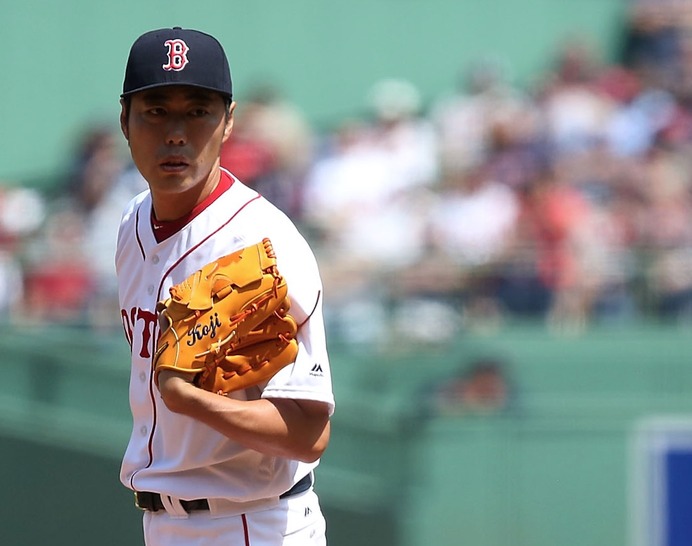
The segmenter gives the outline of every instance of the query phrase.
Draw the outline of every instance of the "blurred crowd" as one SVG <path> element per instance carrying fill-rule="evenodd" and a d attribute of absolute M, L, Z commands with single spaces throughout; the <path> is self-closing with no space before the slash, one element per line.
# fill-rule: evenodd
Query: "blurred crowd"
<path fill-rule="evenodd" d="M 618 51 L 608 60 L 586 39 L 570 39 L 559 45 L 549 66 L 528 85 L 518 87 L 501 61 L 483 58 L 462 67 L 453 90 L 425 100 L 413 82 L 387 78 L 375 83 L 364 99 L 365 110 L 328 128 L 314 128 L 300 109 L 271 88 L 259 88 L 237 106 L 234 133 L 222 153 L 222 164 L 281 208 L 299 225 L 318 255 L 324 280 L 327 326 L 349 341 L 374 342 L 401 339 L 426 342 L 448 339 L 464 328 L 494 329 L 509 320 L 536 319 L 561 332 L 579 332 L 592 323 L 623 323 L 643 319 L 692 320 L 692 13 L 685 2 L 634 3 L 625 22 Z M 65 184 L 46 196 L 25 188 L 5 188 L 0 195 L 0 303 L 12 319 L 23 321 L 72 321 L 99 327 L 120 326 L 112 259 L 119 216 L 126 201 L 147 186 L 128 162 L 121 135 L 110 127 L 86 130 Z"/>

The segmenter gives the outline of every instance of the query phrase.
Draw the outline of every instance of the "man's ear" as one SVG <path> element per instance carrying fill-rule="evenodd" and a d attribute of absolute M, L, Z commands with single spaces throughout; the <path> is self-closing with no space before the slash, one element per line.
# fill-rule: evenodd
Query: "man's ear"
<path fill-rule="evenodd" d="M 226 118 L 226 123 L 223 138 L 223 142 L 226 142 L 230 136 L 232 132 L 233 125 L 234 119 L 234 111 L 236 106 L 236 102 L 232 101 L 229 106 Z"/>
<path fill-rule="evenodd" d="M 128 118 L 129 110 L 128 106 L 123 98 L 120 101 L 121 107 L 120 120 L 120 124 L 121 130 L 125 138 L 129 142 Z"/>

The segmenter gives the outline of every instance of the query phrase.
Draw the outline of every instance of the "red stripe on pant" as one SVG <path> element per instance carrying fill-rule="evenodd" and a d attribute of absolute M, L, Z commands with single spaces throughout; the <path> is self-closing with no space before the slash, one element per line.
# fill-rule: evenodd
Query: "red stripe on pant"
<path fill-rule="evenodd" d="M 244 537 L 245 542 L 245 546 L 250 546 L 249 532 L 247 520 L 245 513 L 241 515 L 243 525 Z"/>

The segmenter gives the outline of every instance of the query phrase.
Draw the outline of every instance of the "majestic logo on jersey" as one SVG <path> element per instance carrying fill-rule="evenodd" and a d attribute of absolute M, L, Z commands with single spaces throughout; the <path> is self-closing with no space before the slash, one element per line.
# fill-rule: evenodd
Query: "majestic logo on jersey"
<path fill-rule="evenodd" d="M 168 63 L 163 65 L 162 68 L 167 71 L 182 71 L 189 62 L 187 55 L 189 48 L 183 40 L 179 39 L 172 39 L 167 41 L 163 44 L 168 47 L 167 57 L 168 55 Z"/>
<path fill-rule="evenodd" d="M 311 368 L 310 375 L 315 376 L 323 376 L 323 370 L 321 364 L 317 363 Z"/>

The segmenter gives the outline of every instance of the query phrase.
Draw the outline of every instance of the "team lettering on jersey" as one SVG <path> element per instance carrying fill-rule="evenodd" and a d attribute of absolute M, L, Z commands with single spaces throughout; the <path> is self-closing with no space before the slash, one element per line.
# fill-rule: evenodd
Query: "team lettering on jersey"
<path fill-rule="evenodd" d="M 142 358 L 150 358 L 152 353 L 152 339 L 155 326 L 158 319 L 156 313 L 136 307 L 134 307 L 129 310 L 121 309 L 121 316 L 126 338 L 131 348 L 134 353 L 136 345 L 139 345 L 139 356 Z"/>
<path fill-rule="evenodd" d="M 171 40 L 167 40 L 164 44 L 168 49 L 167 55 L 168 57 L 168 63 L 163 65 L 162 68 L 167 71 L 182 71 L 188 63 L 187 53 L 190 49 L 182 39 L 173 39 Z"/>
<path fill-rule="evenodd" d="M 157 320 L 157 315 L 150 311 L 135 307 L 129 310 L 129 311 L 122 309 L 121 314 L 125 336 L 132 351 L 134 351 L 136 345 L 139 345 L 139 356 L 143 358 L 149 358 L 152 353 L 152 347 L 151 343 L 155 325 Z M 186 345 L 193 346 L 197 342 L 206 337 L 215 338 L 217 334 L 217 330 L 222 325 L 217 312 L 213 314 L 210 318 L 208 325 L 197 324 L 187 332 L 188 339 Z"/>

